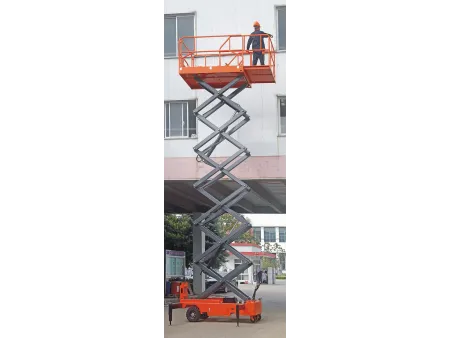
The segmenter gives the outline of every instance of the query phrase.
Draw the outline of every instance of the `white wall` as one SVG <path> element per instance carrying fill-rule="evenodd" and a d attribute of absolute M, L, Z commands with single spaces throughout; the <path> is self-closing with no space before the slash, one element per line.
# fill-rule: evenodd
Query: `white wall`
<path fill-rule="evenodd" d="M 227 269 L 228 272 L 234 270 L 234 259 L 238 258 L 237 257 L 231 254 L 228 257 L 228 259 L 222 267 L 221 270 Z M 249 283 L 253 283 L 254 281 L 253 275 L 254 271 L 254 264 L 247 269 L 248 275 L 248 279 Z M 256 260 L 260 260 L 259 258 L 253 257 L 247 257 L 253 261 Z"/>
<path fill-rule="evenodd" d="M 276 39 L 276 15 L 275 6 L 286 4 L 285 0 L 256 0 L 242 1 L 234 0 L 228 1 L 192 0 L 188 1 L 180 0 L 165 1 L 165 14 L 171 14 L 196 12 L 196 35 L 249 34 L 253 31 L 252 24 L 256 19 L 260 22 L 262 31 L 273 34 Z M 276 69 L 277 83 L 257 85 L 240 93 L 235 99 L 250 115 L 251 121 L 233 136 L 247 146 L 253 156 L 277 156 L 286 154 L 285 136 L 279 136 L 279 124 L 277 100 L 277 95 L 285 95 L 286 54 L 281 52 L 276 55 Z M 197 99 L 199 105 L 211 95 L 203 90 L 191 90 L 178 73 L 178 58 L 165 58 L 165 100 L 180 100 Z M 165 157 L 194 157 L 193 146 L 198 143 L 197 139 L 171 139 L 165 141 Z M 231 109 L 223 107 L 210 119 L 214 123 L 224 122 L 230 117 Z M 235 147 L 231 145 L 222 145 L 215 150 L 215 156 L 228 156 L 235 151 Z M 199 122 L 198 129 L 199 140 L 203 139 L 212 131 Z"/>
<path fill-rule="evenodd" d="M 253 246 L 236 246 L 238 247 L 233 247 L 240 252 L 261 252 L 261 248 Z"/>

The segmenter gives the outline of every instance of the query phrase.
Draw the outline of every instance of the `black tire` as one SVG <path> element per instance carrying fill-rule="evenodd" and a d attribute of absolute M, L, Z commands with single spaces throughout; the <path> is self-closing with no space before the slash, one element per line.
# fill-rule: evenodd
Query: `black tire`
<path fill-rule="evenodd" d="M 256 323 L 257 321 L 257 316 L 250 316 L 250 322 L 252 323 Z"/>
<path fill-rule="evenodd" d="M 257 315 L 257 321 L 260 321 L 261 319 L 261 315 L 259 315 L 261 314 Z"/>
<path fill-rule="evenodd" d="M 187 318 L 189 322 L 197 322 L 200 320 L 201 316 L 199 309 L 195 306 L 192 306 L 191 308 L 190 306 L 186 312 L 186 318 Z"/>
<path fill-rule="evenodd" d="M 207 313 L 202 313 L 201 315 L 201 319 L 205 320 L 205 319 L 209 318 L 209 317 Z"/>

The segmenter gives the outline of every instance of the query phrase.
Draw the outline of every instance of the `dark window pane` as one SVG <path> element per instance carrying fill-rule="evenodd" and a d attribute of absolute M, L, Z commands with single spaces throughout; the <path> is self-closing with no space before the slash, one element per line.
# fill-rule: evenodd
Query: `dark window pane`
<path fill-rule="evenodd" d="M 280 227 L 279 230 L 279 242 L 286 242 L 286 228 L 284 227 Z"/>
<path fill-rule="evenodd" d="M 183 103 L 183 116 L 182 133 L 183 137 L 186 137 L 187 135 L 188 117 L 188 103 L 186 102 L 187 103 Z"/>
<path fill-rule="evenodd" d="M 194 116 L 193 111 L 196 107 L 196 100 L 188 100 L 190 101 L 178 102 L 165 102 L 164 106 L 165 114 L 165 124 L 164 133 L 165 137 L 190 137 L 195 134 L 197 134 L 197 123 L 195 115 Z"/>
<path fill-rule="evenodd" d="M 194 16 L 178 16 L 177 19 L 178 39 L 183 38 L 183 37 L 194 36 Z M 184 44 L 182 44 L 182 51 L 184 52 L 189 51 L 193 51 L 194 49 L 194 39 L 190 38 L 186 38 L 188 39 L 183 39 Z"/>
<path fill-rule="evenodd" d="M 280 116 L 282 117 L 286 117 L 286 97 L 281 97 L 280 100 Z"/>
<path fill-rule="evenodd" d="M 164 55 L 167 56 L 176 56 L 176 46 L 177 42 L 176 31 L 176 18 L 174 17 L 165 17 L 164 20 Z"/>
<path fill-rule="evenodd" d="M 253 235 L 259 242 L 261 239 L 261 228 L 259 227 L 254 227 L 253 230 Z"/>
<path fill-rule="evenodd" d="M 276 237 L 275 228 L 273 227 L 265 227 L 264 230 L 264 242 L 276 242 Z"/>
<path fill-rule="evenodd" d="M 281 50 L 286 50 L 286 7 L 280 7 L 278 10 L 278 49 Z"/>
<path fill-rule="evenodd" d="M 279 102 L 280 120 L 280 133 L 282 134 L 286 134 L 286 97 L 280 97 Z"/>
<path fill-rule="evenodd" d="M 192 100 L 188 101 L 188 106 L 189 112 L 188 116 L 189 122 L 189 127 L 188 136 L 191 137 L 193 136 L 191 135 L 197 134 L 197 120 L 193 112 L 196 107 L 196 100 Z"/>
<path fill-rule="evenodd" d="M 165 137 L 170 137 L 169 120 L 169 104 L 167 103 L 165 103 Z"/>
<path fill-rule="evenodd" d="M 170 106 L 170 131 L 171 137 L 181 137 L 182 135 L 182 103 L 171 103 Z"/>

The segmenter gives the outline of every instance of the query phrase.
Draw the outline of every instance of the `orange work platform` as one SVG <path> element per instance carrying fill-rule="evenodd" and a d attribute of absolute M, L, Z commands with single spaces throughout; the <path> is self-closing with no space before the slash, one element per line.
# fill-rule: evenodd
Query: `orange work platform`
<path fill-rule="evenodd" d="M 250 35 L 222 35 L 218 36 L 200 36 L 184 37 L 179 40 L 178 50 L 179 66 L 179 74 L 192 89 L 202 89 L 195 77 L 205 82 L 214 88 L 222 88 L 238 76 L 243 74 L 243 78 L 230 88 L 240 88 L 245 82 L 249 88 L 253 84 L 272 83 L 276 83 L 275 70 L 275 50 L 270 36 L 264 35 L 253 35 L 254 38 L 264 39 L 265 49 L 255 50 L 247 50 L 246 45 Z M 265 61 L 265 65 L 261 65 L 259 60 L 257 65 L 253 65 L 253 56 L 254 52 L 263 54 Z"/>

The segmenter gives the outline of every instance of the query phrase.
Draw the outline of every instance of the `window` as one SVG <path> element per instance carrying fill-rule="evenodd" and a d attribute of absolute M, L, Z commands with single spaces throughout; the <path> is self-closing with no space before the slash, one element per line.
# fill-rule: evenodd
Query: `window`
<path fill-rule="evenodd" d="M 241 281 L 242 280 L 249 280 L 248 277 L 248 270 L 247 268 L 244 272 L 239 275 L 237 279 Z M 240 259 L 235 259 L 234 262 L 234 267 L 235 269 L 241 265 L 242 264 L 242 260 Z"/>
<path fill-rule="evenodd" d="M 196 100 L 190 100 L 186 101 L 173 101 L 164 103 L 164 113 L 165 117 L 164 128 L 164 138 L 187 138 L 196 137 L 197 131 L 197 123 L 195 115 L 194 116 L 193 111 L 196 107 Z"/>
<path fill-rule="evenodd" d="M 278 98 L 279 118 L 280 124 L 279 122 L 280 131 L 279 129 L 280 135 L 286 135 L 286 96 L 280 96 Z"/>
<path fill-rule="evenodd" d="M 284 227 L 280 227 L 279 230 L 279 242 L 286 242 L 286 228 Z"/>
<path fill-rule="evenodd" d="M 260 268 L 261 262 L 258 258 L 258 260 L 253 260 L 253 271 L 255 275 L 258 271 L 260 271 L 261 267 Z"/>
<path fill-rule="evenodd" d="M 177 56 L 178 46 L 178 40 L 183 37 L 190 36 L 194 36 L 194 18 L 195 18 L 194 14 L 182 14 L 178 15 L 165 15 L 164 20 L 164 57 L 172 57 Z M 194 50 L 194 39 L 185 39 L 184 42 L 186 45 L 185 50 L 187 46 L 189 50 Z"/>
<path fill-rule="evenodd" d="M 281 50 L 285 51 L 286 49 L 286 6 L 281 6 L 276 8 L 277 32 L 277 40 L 278 50 Z"/>
<path fill-rule="evenodd" d="M 259 241 L 261 241 L 261 228 L 259 227 L 253 227 L 253 236 Z"/>
<path fill-rule="evenodd" d="M 265 243 L 270 242 L 276 242 L 276 237 L 275 228 L 273 227 L 265 227 L 264 230 L 264 241 Z"/>

